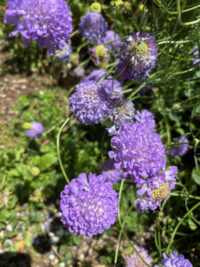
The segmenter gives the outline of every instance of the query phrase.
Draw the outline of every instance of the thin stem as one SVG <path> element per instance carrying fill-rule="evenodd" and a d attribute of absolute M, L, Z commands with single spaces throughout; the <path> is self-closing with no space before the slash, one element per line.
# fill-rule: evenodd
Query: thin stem
<path fill-rule="evenodd" d="M 182 224 L 186 217 L 188 217 L 192 212 L 193 211 L 199 207 L 200 206 L 200 202 L 199 202 L 189 210 L 178 223 L 175 228 L 173 232 L 166 251 L 167 255 L 169 252 L 169 250 L 171 246 L 177 231 L 180 225 Z"/>
<path fill-rule="evenodd" d="M 200 200 L 200 197 L 191 195 L 183 194 L 172 193 L 169 195 L 174 196 L 176 196 L 189 198 L 193 199 Z"/>
<path fill-rule="evenodd" d="M 127 235 L 124 230 L 123 228 L 122 231 L 125 238 L 129 244 L 133 249 L 134 251 L 141 260 L 146 266 L 151 267 L 143 258 L 141 255 L 136 249 L 132 243 L 129 239 Z"/>
<path fill-rule="evenodd" d="M 171 142 L 171 131 L 169 121 L 166 115 L 164 117 L 166 125 L 167 137 L 167 144 L 168 146 Z"/>
<path fill-rule="evenodd" d="M 184 74 L 192 71 L 196 69 L 195 68 L 191 68 L 187 70 L 181 72 L 169 73 L 169 75 L 176 75 L 174 76 Z"/>
<path fill-rule="evenodd" d="M 122 179 L 121 181 L 119 195 L 118 210 L 118 220 L 120 223 L 121 228 L 120 231 L 118 238 L 117 243 L 115 254 L 114 265 L 118 264 L 117 263 L 119 249 L 120 243 L 121 238 L 123 230 L 122 232 L 122 230 L 124 226 L 125 222 L 125 218 L 123 223 L 121 226 L 120 210 L 121 197 L 123 189 L 124 180 Z"/>
<path fill-rule="evenodd" d="M 181 11 L 180 0 L 177 0 L 177 8 L 178 16 L 177 14 L 178 20 L 178 22 L 182 25 L 183 25 L 181 17 Z"/>
<path fill-rule="evenodd" d="M 182 44 L 189 43 L 192 41 L 188 40 L 184 40 L 180 41 L 182 40 L 178 41 L 174 41 L 166 40 L 164 41 L 158 42 L 158 45 L 167 44 Z"/>
<path fill-rule="evenodd" d="M 187 22 L 183 23 L 182 21 L 181 14 L 182 13 L 181 9 L 180 0 L 177 0 L 177 14 L 178 12 L 177 16 L 179 24 L 183 26 L 188 26 L 199 23 L 200 21 L 200 19 L 194 20 L 196 21 Z"/>
<path fill-rule="evenodd" d="M 58 132 L 56 145 L 57 147 L 57 154 L 59 162 L 60 167 L 64 177 L 65 177 L 67 183 L 69 184 L 70 182 L 68 177 L 64 169 L 61 158 L 60 151 L 60 139 L 61 133 L 63 129 L 66 125 L 69 122 L 70 118 L 67 118 L 64 122 L 60 128 L 59 132 Z"/>
<path fill-rule="evenodd" d="M 120 207 L 121 199 L 123 188 L 124 183 L 124 179 L 121 180 L 119 195 L 119 199 L 118 210 L 118 219 L 120 222 L 121 225 L 120 211 Z"/>
<path fill-rule="evenodd" d="M 123 231 L 124 226 L 125 224 L 125 220 L 127 216 L 133 208 L 133 206 L 131 206 L 128 210 L 124 217 L 124 219 L 122 225 L 122 229 L 121 227 L 119 235 L 118 237 L 117 244 L 115 252 L 114 266 L 116 266 L 118 258 L 118 254 L 120 245 L 121 238 Z"/>
<path fill-rule="evenodd" d="M 119 232 L 122 232 L 125 238 L 128 242 L 129 244 L 133 249 L 137 255 L 146 266 L 151 267 L 143 258 L 137 250 L 129 239 L 127 235 L 124 230 L 124 228 L 125 222 L 122 223 L 121 221 L 120 214 L 120 205 L 123 188 L 124 182 L 123 178 L 121 181 L 119 195 L 118 213 L 118 221 L 120 225 L 121 231 Z M 121 238 L 121 237 L 120 235 L 120 239 L 118 238 L 119 243 Z M 119 248 L 118 249 L 119 251 Z"/>

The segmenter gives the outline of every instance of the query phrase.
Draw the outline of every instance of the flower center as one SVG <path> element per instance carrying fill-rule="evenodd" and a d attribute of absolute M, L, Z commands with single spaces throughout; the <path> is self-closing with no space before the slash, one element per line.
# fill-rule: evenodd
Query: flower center
<path fill-rule="evenodd" d="M 166 199 L 167 195 L 168 197 L 169 191 L 169 183 L 166 183 L 164 184 L 158 188 L 153 191 L 152 199 L 154 202 L 158 200 L 162 200 Z"/>

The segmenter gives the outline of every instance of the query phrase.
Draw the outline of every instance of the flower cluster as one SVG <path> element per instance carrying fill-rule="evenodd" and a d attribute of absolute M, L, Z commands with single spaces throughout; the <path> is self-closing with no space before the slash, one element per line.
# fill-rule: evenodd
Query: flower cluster
<path fill-rule="evenodd" d="M 79 25 L 79 30 L 81 34 L 87 38 L 90 42 L 92 44 L 95 42 L 102 42 L 103 37 L 106 36 L 106 33 L 108 26 L 107 22 L 105 20 L 101 14 L 97 12 L 90 12 L 83 17 Z"/>
<path fill-rule="evenodd" d="M 103 89 L 109 97 L 109 98 L 114 99 L 118 99 L 122 98 L 123 94 L 122 93 L 122 86 L 120 82 L 115 79 L 110 75 L 107 75 L 105 70 L 101 69 L 97 70 L 95 70 L 90 73 L 86 78 L 85 81 L 95 81 L 103 87 Z"/>
<path fill-rule="evenodd" d="M 166 253 L 163 253 L 162 267 L 193 267 L 193 266 L 188 259 L 185 259 L 183 255 L 180 255 L 178 256 L 177 252 L 172 252 L 172 253 L 170 257 L 167 257 Z M 156 267 L 160 267 L 157 265 L 153 266 Z"/>
<path fill-rule="evenodd" d="M 115 160 L 115 167 L 123 169 L 126 176 L 130 175 L 132 180 L 138 182 L 141 177 L 147 177 L 155 175 L 159 171 L 164 168 L 165 168 L 166 162 L 165 148 L 161 141 L 160 136 L 156 133 L 149 133 L 148 126 L 141 123 L 129 123 L 122 126 L 119 131 L 119 135 L 112 138 L 111 145 L 114 150 L 109 152 L 109 156 Z"/>
<path fill-rule="evenodd" d="M 11 32 L 10 36 L 14 36 L 20 33 L 24 40 L 23 42 L 25 46 L 29 45 L 31 40 L 36 40 L 39 46 L 43 48 L 48 48 L 48 52 L 50 55 L 54 55 L 56 50 L 62 50 L 66 45 L 70 39 L 70 35 L 72 31 L 72 18 L 70 13 L 70 9 L 65 0 L 17 0 L 13 1 L 11 0 L 7 0 L 7 6 L 8 8 L 5 13 L 4 22 L 11 25 L 16 25 L 16 28 Z"/>
<path fill-rule="evenodd" d="M 84 81 L 77 85 L 76 86 L 76 91 L 69 99 L 70 104 L 69 106 L 71 111 L 74 112 L 76 119 L 86 125 L 89 125 L 93 123 L 97 124 L 98 123 L 106 117 L 108 116 L 111 106 L 110 100 L 108 96 L 103 89 L 101 85 L 94 81 Z"/>
<path fill-rule="evenodd" d="M 90 173 L 87 180 L 87 176 L 85 173 L 81 173 L 78 178 L 72 180 L 69 185 L 66 185 L 64 189 L 61 193 L 60 207 L 62 214 L 61 220 L 64 226 L 68 228 L 70 232 L 74 233 L 76 235 L 93 236 L 97 234 L 101 233 L 105 230 L 109 229 L 110 226 L 115 223 L 115 219 L 117 215 L 118 211 L 118 195 L 112 188 L 113 184 L 107 180 L 107 178 L 102 175 L 98 176 Z"/>
<path fill-rule="evenodd" d="M 39 137 L 43 134 L 44 130 L 44 129 L 43 125 L 39 122 L 34 121 L 34 123 L 33 121 L 30 125 L 30 128 L 26 130 L 26 132 L 27 136 L 31 139 L 34 139 Z"/>
<path fill-rule="evenodd" d="M 133 80 L 144 80 L 149 74 L 151 70 L 155 65 L 157 56 L 156 44 L 153 38 L 150 34 L 145 34 L 137 32 L 139 33 L 134 33 L 126 39 L 124 43 L 122 43 L 119 55 L 117 56 L 119 63 L 116 68 L 116 71 L 120 73 L 122 81 L 126 79 Z"/>
<path fill-rule="evenodd" d="M 134 250 L 133 253 L 128 257 L 126 257 L 126 267 L 144 267 L 146 266 L 139 257 Z M 148 254 L 147 250 L 143 248 L 139 248 L 138 246 L 135 246 L 136 249 L 140 254 L 145 261 L 150 265 L 152 264 L 152 260 L 150 256 Z"/>
<path fill-rule="evenodd" d="M 142 112 L 137 112 L 135 116 L 137 122 L 124 124 L 119 130 L 118 135 L 112 138 L 111 143 L 113 150 L 109 152 L 110 158 L 114 159 L 116 169 L 122 170 L 122 176 L 127 179 L 128 175 L 134 184 L 138 187 L 137 194 L 142 197 L 137 199 L 134 204 L 137 205 L 137 210 L 141 210 L 144 212 L 148 212 L 148 210 L 154 210 L 161 206 L 162 201 L 168 197 L 170 190 L 175 188 L 176 180 L 175 176 L 177 172 L 177 169 L 176 165 L 166 170 L 166 155 L 165 148 L 158 134 L 153 132 L 155 128 L 155 121 L 153 115 L 145 110 Z"/>
<path fill-rule="evenodd" d="M 175 147 L 168 151 L 168 154 L 172 157 L 177 156 L 181 156 L 185 155 L 188 150 L 188 139 L 186 137 L 182 136 L 180 138 L 176 138 L 175 141 Z"/>
<path fill-rule="evenodd" d="M 87 76 L 85 80 L 76 86 L 76 92 L 71 96 L 69 100 L 70 104 L 69 106 L 71 111 L 75 113 L 75 117 L 84 124 L 88 125 L 94 123 L 98 123 L 106 117 L 110 115 L 112 118 L 113 109 L 118 101 L 120 102 L 120 99 L 122 99 L 122 87 L 119 81 L 115 79 L 110 75 L 106 75 L 106 71 L 99 69 L 101 70 L 96 70 L 92 72 Z M 130 101 L 129 105 L 133 105 Z"/>
<path fill-rule="evenodd" d="M 142 179 L 141 178 L 140 182 L 136 185 L 141 186 L 139 190 L 137 190 L 137 194 L 142 197 L 135 200 L 134 204 L 137 205 L 136 211 L 137 210 L 143 210 L 141 211 L 146 212 L 149 210 L 155 210 L 159 207 L 161 206 L 161 202 L 167 198 L 170 192 L 170 190 L 175 188 L 176 181 L 175 176 L 177 172 L 177 168 L 178 167 L 174 166 L 161 173 L 151 177 L 148 177 L 148 180 Z"/>

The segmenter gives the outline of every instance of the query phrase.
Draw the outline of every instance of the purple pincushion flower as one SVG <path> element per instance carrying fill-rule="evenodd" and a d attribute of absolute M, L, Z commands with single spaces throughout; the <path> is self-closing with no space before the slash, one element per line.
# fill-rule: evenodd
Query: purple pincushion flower
<path fill-rule="evenodd" d="M 105 20 L 101 14 L 97 12 L 90 12 L 83 17 L 79 25 L 79 29 L 80 33 L 84 36 L 93 44 L 95 41 L 99 43 L 99 42 L 101 43 L 103 38 L 106 34 L 106 33 L 108 26 L 107 22 Z"/>
<path fill-rule="evenodd" d="M 123 94 L 122 93 L 122 86 L 120 82 L 115 79 L 110 75 L 106 76 L 106 71 L 102 69 L 98 69 L 100 70 L 95 70 L 90 73 L 86 78 L 85 81 L 95 81 L 102 85 L 103 90 L 104 90 L 111 100 L 112 99 L 118 99 L 122 98 Z"/>
<path fill-rule="evenodd" d="M 155 119 L 152 113 L 147 110 L 143 110 L 140 112 L 141 111 L 137 111 L 134 117 L 135 118 L 137 122 L 144 124 L 146 124 L 146 129 L 150 131 L 151 132 L 153 132 L 155 129 Z"/>
<path fill-rule="evenodd" d="M 76 85 L 76 90 L 75 92 L 69 99 L 70 104 L 69 105 L 71 111 L 75 113 L 75 115 L 76 119 L 86 125 L 95 124 L 99 123 L 102 120 L 106 117 L 107 117 L 110 111 L 111 104 L 107 94 L 106 94 L 101 85 L 94 81 L 85 81 Z"/>
<path fill-rule="evenodd" d="M 31 139 L 34 139 L 39 137 L 43 134 L 44 130 L 44 129 L 43 125 L 39 122 L 34 121 L 34 122 L 31 123 L 31 128 L 26 131 L 27 136 Z"/>
<path fill-rule="evenodd" d="M 116 50 L 119 46 L 120 48 L 121 42 L 121 40 L 118 34 L 111 30 L 107 30 L 109 31 L 106 31 L 106 35 L 103 38 L 102 42 L 107 49 L 110 50 Z"/>
<path fill-rule="evenodd" d="M 175 252 L 172 252 L 170 257 L 167 257 L 166 253 L 163 253 L 162 267 L 193 267 L 193 266 L 189 260 L 184 258 L 183 254 L 178 256 L 177 252 L 173 251 Z M 160 267 L 157 265 L 155 265 L 155 267 Z"/>
<path fill-rule="evenodd" d="M 181 138 L 176 138 L 175 141 L 175 147 L 168 151 L 168 154 L 172 157 L 177 156 L 181 156 L 185 155 L 188 150 L 188 142 L 189 142 L 187 138 L 183 136 L 179 137 Z"/>
<path fill-rule="evenodd" d="M 100 177 L 102 174 L 105 178 L 106 176 L 106 180 L 112 183 L 113 184 L 114 184 L 120 181 L 121 180 L 121 176 L 122 172 L 121 170 L 115 169 L 114 165 L 114 161 L 110 160 L 107 161 L 103 164 L 101 168 L 101 172 Z"/>
<path fill-rule="evenodd" d="M 133 253 L 128 257 L 126 257 L 126 267 L 146 267 L 146 266 L 138 256 L 134 250 Z M 146 249 L 142 248 L 140 248 L 137 246 L 135 246 L 136 249 L 140 254 L 145 261 L 150 265 L 152 264 L 152 259 L 149 255 Z"/>
<path fill-rule="evenodd" d="M 176 166 L 174 166 L 161 173 L 151 177 L 149 177 L 146 179 L 140 179 L 137 184 L 141 188 L 137 190 L 137 194 L 142 197 L 137 199 L 136 199 L 134 203 L 137 207 L 136 210 L 140 210 L 144 212 L 148 212 L 150 210 L 155 210 L 159 207 L 161 206 L 162 201 L 166 199 L 170 193 L 170 190 L 175 188 L 176 181 L 176 177 L 175 176 L 178 170 Z"/>
<path fill-rule="evenodd" d="M 115 167 L 118 169 L 122 168 L 124 177 L 130 175 L 132 179 L 136 182 L 142 177 L 148 177 L 157 174 L 160 170 L 165 168 L 166 162 L 165 148 L 162 142 L 159 134 L 155 133 L 151 133 L 144 124 L 140 123 L 129 123 L 122 126 L 119 131 L 119 135 L 112 138 L 111 143 L 113 150 L 109 152 L 109 157 L 115 160 Z"/>
<path fill-rule="evenodd" d="M 119 63 L 116 68 L 117 72 L 121 73 L 121 80 L 124 81 L 125 79 L 134 80 L 144 80 L 149 74 L 151 70 L 155 65 L 157 56 L 156 44 L 153 38 L 150 34 L 145 34 L 137 32 L 138 33 L 134 33 L 126 39 L 124 43 L 122 43 L 119 54 L 117 57 Z"/>
<path fill-rule="evenodd" d="M 66 45 L 70 39 L 70 35 L 72 31 L 72 19 L 69 7 L 65 1 L 66 0 L 16 0 L 14 1 L 10 0 L 6 2 L 8 8 L 5 13 L 4 22 L 11 25 L 16 25 L 16 28 L 10 34 L 10 36 L 14 36 L 20 33 L 24 39 L 24 45 L 27 46 L 29 45 L 31 40 L 36 40 L 39 46 L 43 48 L 48 48 L 48 53 L 51 55 L 55 55 L 55 50 L 62 50 Z"/>
<path fill-rule="evenodd" d="M 112 188 L 113 184 L 110 182 L 108 182 L 104 176 L 97 176 L 94 174 L 89 173 L 88 180 L 86 173 L 81 173 L 78 178 L 72 180 L 68 186 L 67 184 L 61 194 L 60 208 L 62 213 L 61 221 L 68 230 L 76 235 L 93 236 L 103 232 L 105 230 L 109 229 L 111 225 L 115 223 L 115 219 L 118 213 L 118 194 Z"/>
<path fill-rule="evenodd" d="M 132 102 L 128 100 L 120 99 L 122 100 L 116 100 L 114 104 L 114 106 L 109 115 L 109 117 L 111 121 L 114 125 L 110 128 L 108 128 L 108 131 L 109 135 L 118 135 L 119 130 L 122 125 L 126 123 L 132 122 L 134 115 L 134 110 L 135 112 L 134 106 Z"/>

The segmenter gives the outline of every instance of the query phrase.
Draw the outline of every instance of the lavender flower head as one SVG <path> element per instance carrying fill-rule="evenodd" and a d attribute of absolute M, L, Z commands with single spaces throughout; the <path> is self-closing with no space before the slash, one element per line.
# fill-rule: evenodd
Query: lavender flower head
<path fill-rule="evenodd" d="M 163 253 L 162 267 L 193 267 L 193 266 L 189 260 L 184 258 L 183 254 L 178 256 L 177 252 L 172 252 L 170 257 L 167 257 L 166 253 Z M 155 265 L 155 267 L 160 267 L 157 265 Z"/>
<path fill-rule="evenodd" d="M 122 126 L 119 131 L 119 135 L 112 138 L 111 143 L 113 150 L 108 153 L 110 158 L 114 159 L 115 163 L 115 167 L 118 169 L 122 168 L 124 177 L 130 175 L 132 180 L 136 183 L 142 177 L 148 177 L 157 174 L 160 170 L 165 168 L 166 162 L 165 148 L 158 133 L 151 133 L 144 124 L 140 123 L 129 123 Z"/>
<path fill-rule="evenodd" d="M 106 117 L 107 117 L 110 111 L 110 100 L 100 84 L 94 81 L 85 81 L 76 85 L 76 90 L 74 94 L 69 98 L 69 107 L 71 111 L 75 113 L 75 116 L 77 120 L 86 125 L 95 124 L 99 123 L 102 120 Z"/>
<path fill-rule="evenodd" d="M 107 161 L 103 164 L 101 168 L 101 172 L 100 177 L 102 174 L 105 178 L 106 176 L 106 180 L 112 183 L 113 184 L 114 184 L 120 181 L 121 180 L 121 176 L 122 172 L 121 170 L 115 169 L 114 165 L 114 161 L 110 160 Z"/>
<path fill-rule="evenodd" d="M 176 138 L 175 141 L 175 147 L 168 151 L 168 154 L 172 157 L 177 156 L 181 156 L 185 155 L 188 150 L 188 142 L 189 142 L 187 138 L 183 136 L 179 137 L 181 138 Z"/>
<path fill-rule="evenodd" d="M 102 41 L 105 47 L 109 50 L 116 50 L 117 47 L 120 47 L 121 43 L 121 40 L 118 34 L 111 30 L 108 30 L 106 33 L 105 37 L 103 37 L 103 41 Z"/>
<path fill-rule="evenodd" d="M 151 70 L 155 65 L 157 56 L 156 44 L 153 38 L 150 34 L 145 34 L 137 32 L 138 33 L 134 33 L 126 39 L 124 43 L 122 43 L 120 51 L 118 58 L 119 63 L 116 68 L 116 72 L 121 72 L 121 79 L 122 81 L 126 79 L 133 80 L 144 80 L 149 74 Z"/>
<path fill-rule="evenodd" d="M 197 46 L 195 46 L 192 50 L 194 58 L 193 65 L 197 65 L 200 66 L 200 54 Z"/>
<path fill-rule="evenodd" d="M 83 17 L 79 25 L 79 29 L 80 33 L 84 36 L 93 44 L 95 42 L 100 43 L 102 42 L 102 38 L 106 35 L 106 33 L 108 26 L 107 22 L 105 20 L 101 14 L 97 12 L 90 12 Z"/>
<path fill-rule="evenodd" d="M 178 170 L 176 166 L 174 166 L 157 175 L 150 177 L 147 178 L 149 179 L 140 179 L 138 183 L 137 182 L 137 186 L 141 186 L 139 190 L 137 190 L 137 194 L 142 197 L 137 199 L 136 199 L 134 203 L 137 207 L 136 210 L 140 210 L 144 212 L 148 212 L 150 210 L 155 210 L 159 207 L 160 208 L 162 201 L 166 199 L 170 193 L 170 189 L 171 190 L 175 188 L 176 180 L 175 176 Z"/>
<path fill-rule="evenodd" d="M 135 252 L 134 250 L 133 252 L 130 256 L 126 258 L 126 267 L 146 267 L 146 266 L 138 256 Z M 137 246 L 135 246 L 136 249 L 140 254 L 145 261 L 150 265 L 152 264 L 152 259 L 148 254 L 147 250 L 143 249 L 145 248 L 140 248 Z"/>
<path fill-rule="evenodd" d="M 118 195 L 112 188 L 112 183 L 107 181 L 103 176 L 97 176 L 94 174 L 89 173 L 88 180 L 86 173 L 81 173 L 78 178 L 72 180 L 68 186 L 67 184 L 61 194 L 60 208 L 62 213 L 61 221 L 68 230 L 76 235 L 93 236 L 103 232 L 105 230 L 109 229 L 111 225 L 115 223 L 115 218 L 118 212 Z"/>
<path fill-rule="evenodd" d="M 26 131 L 27 136 L 31 139 L 34 139 L 39 137 L 43 134 L 44 130 L 44 129 L 43 125 L 39 122 L 34 121 L 34 122 L 31 123 L 31 128 Z"/>
<path fill-rule="evenodd" d="M 20 33 L 24 39 L 23 43 L 26 47 L 30 44 L 31 40 L 36 40 L 39 46 L 43 48 L 47 48 L 50 55 L 55 55 L 55 50 L 62 50 L 70 39 L 70 35 L 72 31 L 72 18 L 70 13 L 70 9 L 65 0 L 14 0 L 8 0 L 6 4 L 8 8 L 5 13 L 4 22 L 11 25 L 16 25 L 16 28 L 10 34 L 10 36 L 14 36 Z"/>
<path fill-rule="evenodd" d="M 85 81 L 93 81 L 97 82 L 101 85 L 103 89 L 109 97 L 111 99 L 118 99 L 122 98 L 123 94 L 122 93 L 122 86 L 120 82 L 115 79 L 110 75 L 106 76 L 106 71 L 102 69 L 98 70 L 95 70 L 90 73 L 86 78 Z"/>
<path fill-rule="evenodd" d="M 140 123 L 148 125 L 147 126 L 147 128 L 145 128 L 151 132 L 153 132 L 155 129 L 155 119 L 152 113 L 147 110 L 142 110 L 144 111 L 137 111 L 134 117 L 136 121 Z"/>
<path fill-rule="evenodd" d="M 132 102 L 128 100 L 116 100 L 114 104 L 114 106 L 109 115 L 109 117 L 111 121 L 114 125 L 110 128 L 108 130 L 109 135 L 118 135 L 119 130 L 122 125 L 126 123 L 132 122 L 134 115 L 134 110 L 135 112 L 134 106 Z"/>

